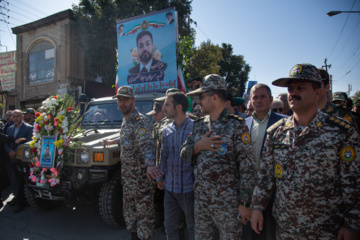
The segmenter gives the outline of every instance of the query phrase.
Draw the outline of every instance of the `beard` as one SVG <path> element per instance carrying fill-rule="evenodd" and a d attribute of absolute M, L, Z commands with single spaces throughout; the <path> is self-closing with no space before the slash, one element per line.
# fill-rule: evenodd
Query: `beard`
<path fill-rule="evenodd" d="M 143 63 L 147 63 L 151 60 L 152 56 L 153 55 L 149 52 L 147 51 L 144 51 L 139 57 L 141 62 Z"/>

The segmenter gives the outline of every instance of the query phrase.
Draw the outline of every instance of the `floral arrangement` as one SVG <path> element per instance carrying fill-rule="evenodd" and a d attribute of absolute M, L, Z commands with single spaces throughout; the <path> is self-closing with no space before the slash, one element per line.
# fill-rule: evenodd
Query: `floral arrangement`
<path fill-rule="evenodd" d="M 78 127 L 80 119 L 76 122 L 75 121 L 78 116 L 78 112 L 73 109 L 74 103 L 73 99 L 68 95 L 63 96 L 52 96 L 42 102 L 42 106 L 39 111 L 35 115 L 36 117 L 33 130 L 33 141 L 30 142 L 31 151 L 30 156 L 31 160 L 30 167 L 30 174 L 29 179 L 35 183 L 48 184 L 52 187 L 60 183 L 60 173 L 64 163 L 64 158 L 63 154 L 65 149 L 68 147 L 74 147 L 82 144 L 83 143 L 74 141 L 78 139 L 71 138 L 82 131 Z M 55 155 L 55 163 L 54 168 L 40 168 L 40 158 L 42 143 L 42 136 L 55 136 L 56 138 L 54 144 L 56 148 Z"/>

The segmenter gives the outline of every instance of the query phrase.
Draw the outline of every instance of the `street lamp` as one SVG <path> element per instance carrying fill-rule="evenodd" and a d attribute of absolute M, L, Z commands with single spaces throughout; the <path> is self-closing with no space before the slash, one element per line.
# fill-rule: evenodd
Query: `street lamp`
<path fill-rule="evenodd" d="M 331 17 L 332 16 L 342 13 L 359 13 L 360 15 L 360 11 L 331 11 L 326 14 Z"/>

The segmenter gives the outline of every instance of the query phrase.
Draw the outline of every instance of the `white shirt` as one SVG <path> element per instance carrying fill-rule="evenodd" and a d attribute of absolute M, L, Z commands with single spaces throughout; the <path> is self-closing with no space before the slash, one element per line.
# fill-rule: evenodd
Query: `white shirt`
<path fill-rule="evenodd" d="M 256 113 L 255 112 L 251 115 L 253 116 L 251 132 L 251 142 L 253 147 L 255 159 L 256 159 L 256 170 L 260 169 L 259 168 L 259 165 L 261 153 L 262 145 L 263 145 L 264 137 L 266 132 L 269 119 L 271 112 L 271 108 L 262 121 L 261 121 L 256 117 Z"/>

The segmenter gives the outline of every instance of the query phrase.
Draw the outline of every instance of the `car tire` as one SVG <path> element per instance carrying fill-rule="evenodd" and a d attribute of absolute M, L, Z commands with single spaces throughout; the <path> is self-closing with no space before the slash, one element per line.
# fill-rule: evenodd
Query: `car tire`
<path fill-rule="evenodd" d="M 123 193 L 121 181 L 121 169 L 115 172 L 110 180 L 102 185 L 99 196 L 99 211 L 102 218 L 106 223 L 112 226 L 119 227 L 124 227 L 124 221 L 122 207 L 123 209 Z"/>

